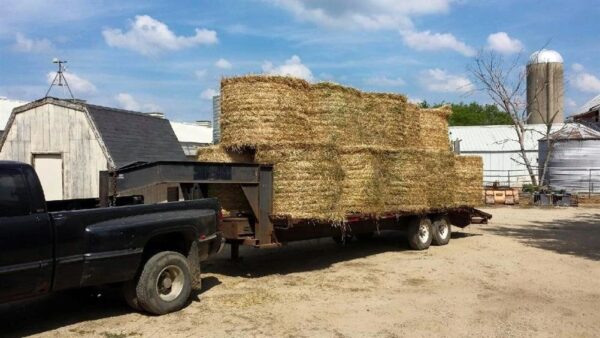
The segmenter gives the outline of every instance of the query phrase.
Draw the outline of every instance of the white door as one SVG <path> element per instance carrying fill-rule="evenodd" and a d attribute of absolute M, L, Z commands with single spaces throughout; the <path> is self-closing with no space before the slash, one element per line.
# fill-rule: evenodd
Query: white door
<path fill-rule="evenodd" d="M 63 199 L 63 162 L 60 154 L 35 154 L 33 158 L 33 165 L 38 175 L 45 194 L 46 200 L 59 200 Z"/>

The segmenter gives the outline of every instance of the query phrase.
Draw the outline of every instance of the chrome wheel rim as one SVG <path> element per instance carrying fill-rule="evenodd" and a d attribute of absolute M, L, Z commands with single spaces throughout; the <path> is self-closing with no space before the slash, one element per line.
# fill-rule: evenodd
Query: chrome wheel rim
<path fill-rule="evenodd" d="M 444 222 L 440 222 L 438 225 L 438 232 L 441 238 L 445 238 L 448 236 L 449 232 L 448 225 Z"/>
<path fill-rule="evenodd" d="M 426 243 L 429 237 L 429 228 L 426 223 L 421 223 L 419 226 L 418 236 L 421 243 Z"/>
<path fill-rule="evenodd" d="M 156 283 L 156 285 L 159 297 L 164 301 L 172 301 L 178 297 L 181 293 L 183 289 L 184 281 L 184 274 L 182 269 L 177 266 L 173 265 L 169 265 L 162 270 L 159 274 Z"/>

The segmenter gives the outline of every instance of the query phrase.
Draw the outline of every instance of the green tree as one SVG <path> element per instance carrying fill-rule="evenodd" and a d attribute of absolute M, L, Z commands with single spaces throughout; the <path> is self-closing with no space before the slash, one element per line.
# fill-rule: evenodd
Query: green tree
<path fill-rule="evenodd" d="M 453 112 L 449 120 L 449 126 L 464 126 L 487 125 L 512 125 L 512 120 L 510 115 L 504 112 L 500 111 L 496 105 L 490 104 L 481 105 L 475 102 L 467 103 L 460 102 L 460 103 L 451 104 L 452 112 Z"/>

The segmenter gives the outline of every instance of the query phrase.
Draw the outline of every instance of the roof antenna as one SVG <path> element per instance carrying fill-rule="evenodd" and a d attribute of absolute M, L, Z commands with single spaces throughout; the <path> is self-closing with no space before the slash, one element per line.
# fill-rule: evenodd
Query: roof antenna
<path fill-rule="evenodd" d="M 49 88 L 46 93 L 45 97 L 47 97 L 51 90 L 54 85 L 61 87 L 63 87 L 63 86 L 67 88 L 72 100 L 74 100 L 75 99 L 72 93 L 66 78 L 64 75 L 64 72 L 67 68 L 63 65 L 67 63 L 67 61 L 65 60 L 59 60 L 58 58 L 54 58 L 52 62 L 56 64 L 58 64 L 58 71 L 55 76 Z"/>

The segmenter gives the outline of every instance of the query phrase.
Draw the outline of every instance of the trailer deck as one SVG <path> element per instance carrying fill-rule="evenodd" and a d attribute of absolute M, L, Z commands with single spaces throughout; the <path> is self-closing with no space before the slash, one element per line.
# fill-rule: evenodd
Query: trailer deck
<path fill-rule="evenodd" d="M 277 247 L 287 242 L 325 237 L 344 238 L 351 235 L 369 234 L 381 230 L 398 230 L 419 219 L 428 219 L 430 223 L 440 219 L 447 219 L 447 223 L 460 227 L 464 227 L 474 222 L 485 223 L 492 216 L 469 206 L 439 209 L 432 209 L 416 212 L 396 211 L 377 216 L 370 214 L 349 214 L 343 222 L 330 222 L 321 220 L 297 219 L 288 216 L 272 215 L 273 195 L 273 166 L 268 164 L 196 162 L 188 161 L 160 161 L 147 163 L 138 163 L 110 172 L 101 172 L 100 199 L 101 203 L 109 204 L 110 196 L 118 196 L 119 192 L 164 184 L 178 184 L 185 200 L 208 197 L 208 184 L 235 184 L 239 185 L 251 209 L 250 213 L 224 217 L 221 226 L 221 230 L 232 249 L 232 258 L 237 258 L 239 245 L 247 245 L 259 248 Z"/>

